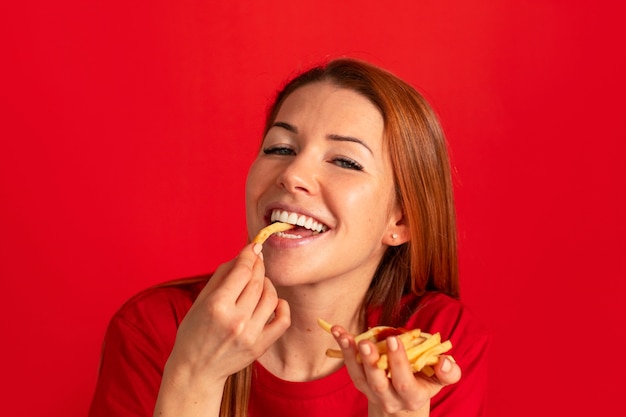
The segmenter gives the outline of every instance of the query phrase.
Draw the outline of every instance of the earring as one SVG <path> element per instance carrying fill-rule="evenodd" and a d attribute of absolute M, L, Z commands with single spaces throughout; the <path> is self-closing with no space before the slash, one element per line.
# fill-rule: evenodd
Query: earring
<path fill-rule="evenodd" d="M 399 234 L 393 233 L 391 237 L 393 238 L 391 239 L 396 239 L 400 236 L 398 235 Z"/>

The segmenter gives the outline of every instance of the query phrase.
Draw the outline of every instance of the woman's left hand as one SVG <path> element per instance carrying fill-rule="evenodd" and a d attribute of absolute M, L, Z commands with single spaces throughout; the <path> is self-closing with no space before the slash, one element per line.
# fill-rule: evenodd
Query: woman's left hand
<path fill-rule="evenodd" d="M 389 366 L 391 373 L 391 377 L 387 377 L 387 371 L 378 368 L 376 364 L 379 358 L 379 354 L 373 343 L 369 341 L 360 341 L 357 347 L 354 340 L 354 336 L 340 326 L 333 326 L 332 332 L 343 353 L 344 360 L 349 373 L 357 389 L 366 395 L 369 401 L 369 417 L 393 416 L 402 411 L 402 416 L 429 416 L 430 399 L 440 391 L 444 386 L 458 382 L 461 377 L 461 369 L 449 356 L 442 356 L 439 362 L 434 367 L 435 375 L 431 378 L 413 374 L 403 346 L 394 335 L 387 340 Z M 356 360 L 358 351 L 361 361 Z"/>

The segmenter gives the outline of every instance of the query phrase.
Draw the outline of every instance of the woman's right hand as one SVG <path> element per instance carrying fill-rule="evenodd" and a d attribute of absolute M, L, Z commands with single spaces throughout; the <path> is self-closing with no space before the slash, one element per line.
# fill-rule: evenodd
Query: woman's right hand
<path fill-rule="evenodd" d="M 236 258 L 219 267 L 201 292 L 179 327 L 174 346 L 166 365 L 154 415 L 165 416 L 175 411 L 178 416 L 195 415 L 214 415 L 216 404 L 218 413 L 225 381 L 228 376 L 246 367 L 260 356 L 283 334 L 290 324 L 290 314 L 287 302 L 278 298 L 275 288 L 265 274 L 260 244 L 248 244 Z M 187 414 L 181 409 L 188 409 Z"/>

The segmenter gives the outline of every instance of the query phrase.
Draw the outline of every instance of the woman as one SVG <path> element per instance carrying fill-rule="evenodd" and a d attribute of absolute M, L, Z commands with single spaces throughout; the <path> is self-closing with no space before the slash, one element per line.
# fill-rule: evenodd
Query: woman
<path fill-rule="evenodd" d="M 249 243 L 235 259 L 221 266 L 208 278 L 150 289 L 128 302 L 113 319 L 105 340 L 99 380 L 90 416 L 161 416 L 366 416 L 429 416 L 474 416 L 483 414 L 486 385 L 485 354 L 488 338 L 458 300 L 458 286 L 455 220 L 450 173 L 445 140 L 432 109 L 414 89 L 390 73 L 366 63 L 349 59 L 340 59 L 305 72 L 284 87 L 269 110 L 260 154 L 251 166 L 246 186 L 246 215 L 250 237 L 276 219 L 301 226 L 272 236 L 263 246 Z M 441 356 L 432 378 L 412 374 L 403 346 L 395 336 L 388 339 L 390 375 L 377 368 L 378 352 L 370 341 L 354 342 L 354 335 L 380 324 L 439 332 L 454 345 L 449 356 Z M 318 317 L 335 324 L 330 335 L 316 326 Z M 344 361 L 325 356 L 326 349 L 339 345 Z"/>

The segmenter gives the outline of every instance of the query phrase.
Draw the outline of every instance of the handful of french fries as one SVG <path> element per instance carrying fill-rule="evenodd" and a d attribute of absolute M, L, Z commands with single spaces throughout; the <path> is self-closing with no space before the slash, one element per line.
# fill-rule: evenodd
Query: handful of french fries
<path fill-rule="evenodd" d="M 397 336 L 398 340 L 403 345 L 413 373 L 420 372 L 427 376 L 434 376 L 434 371 L 433 366 L 438 363 L 440 355 L 450 350 L 452 345 L 449 340 L 442 342 L 439 333 L 431 334 L 419 331 L 421 329 L 406 330 L 404 331 L 393 327 L 385 326 L 376 326 L 354 337 L 357 344 L 363 340 L 368 340 L 375 344 L 380 356 L 377 365 L 379 369 L 385 370 L 389 373 L 389 368 L 387 352 L 387 347 L 385 334 Z M 339 358 L 343 357 L 342 352 L 337 349 L 329 349 L 325 352 L 328 357 Z M 332 325 L 322 319 L 318 319 L 318 324 L 325 330 L 330 333 Z"/>

